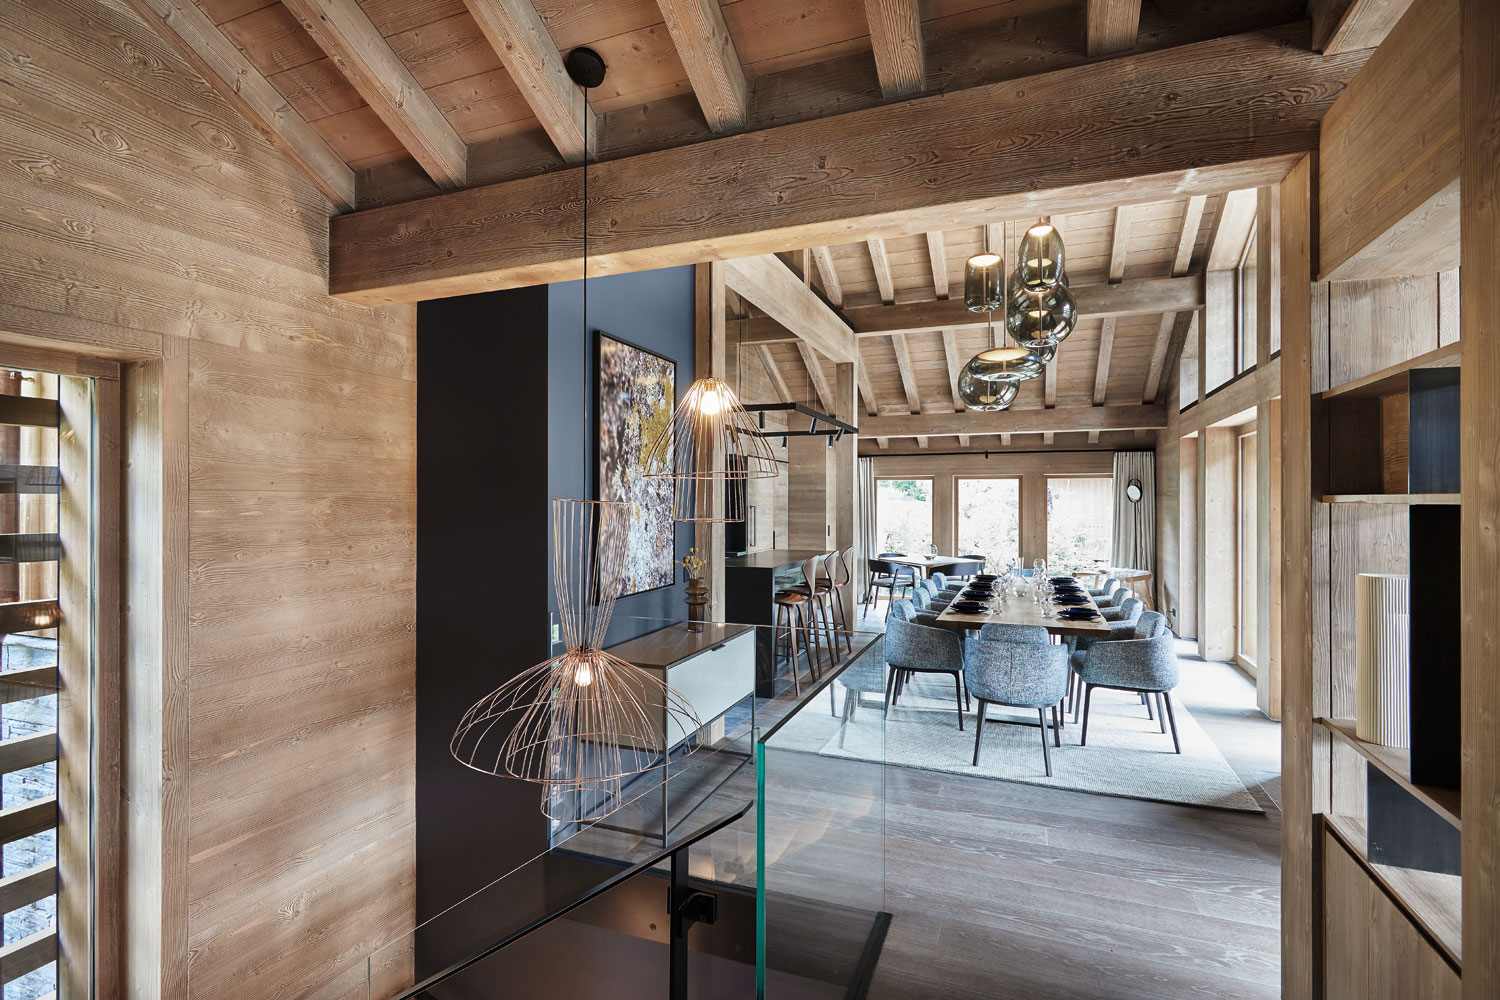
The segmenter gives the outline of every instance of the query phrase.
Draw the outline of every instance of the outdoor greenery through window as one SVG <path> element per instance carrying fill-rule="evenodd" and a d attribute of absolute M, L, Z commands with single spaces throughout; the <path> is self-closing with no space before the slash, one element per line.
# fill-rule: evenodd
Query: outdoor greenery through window
<path fill-rule="evenodd" d="M 878 479 L 876 483 L 876 542 L 879 551 L 909 554 L 924 554 L 933 541 L 933 481 L 929 478 L 915 479 Z"/>
<path fill-rule="evenodd" d="M 1019 529 L 1020 515 L 1019 480 L 1014 478 L 957 478 L 956 483 L 956 554 L 983 555 L 990 570 L 1019 560 Z"/>
<path fill-rule="evenodd" d="M 1049 477 L 1047 481 L 1047 560 L 1051 569 L 1101 569 L 1107 567 L 1111 558 L 1113 523 L 1113 476 L 1098 477 Z"/>

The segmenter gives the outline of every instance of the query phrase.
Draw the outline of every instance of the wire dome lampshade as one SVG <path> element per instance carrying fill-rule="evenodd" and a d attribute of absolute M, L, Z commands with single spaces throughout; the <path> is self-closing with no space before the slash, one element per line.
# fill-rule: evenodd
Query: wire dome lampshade
<path fill-rule="evenodd" d="M 976 359 L 971 359 L 960 372 L 958 380 L 959 395 L 967 409 L 984 412 L 1004 410 L 1013 402 L 1019 392 L 1019 382 L 1014 379 L 989 379 L 977 377 L 974 371 Z"/>
<path fill-rule="evenodd" d="M 671 420 L 648 446 L 645 467 L 667 468 L 671 471 L 646 473 L 649 477 L 674 479 L 674 520 L 685 522 L 735 522 L 745 520 L 744 483 L 750 479 L 773 478 L 779 475 L 779 465 L 756 420 L 746 410 L 729 384 L 720 378 L 708 377 L 696 380 L 675 408 Z M 715 506 L 722 495 L 723 508 Z"/>
<path fill-rule="evenodd" d="M 655 676 L 602 650 L 625 568 L 628 531 L 633 505 L 621 501 L 552 500 L 554 583 L 566 652 L 525 670 L 474 704 L 462 717 L 449 745 L 456 760 L 478 771 L 521 779 L 542 785 L 541 811 L 552 820 L 568 821 L 604 816 L 621 806 L 624 779 L 664 766 L 673 734 L 693 734 L 702 726 L 689 702 Z"/>

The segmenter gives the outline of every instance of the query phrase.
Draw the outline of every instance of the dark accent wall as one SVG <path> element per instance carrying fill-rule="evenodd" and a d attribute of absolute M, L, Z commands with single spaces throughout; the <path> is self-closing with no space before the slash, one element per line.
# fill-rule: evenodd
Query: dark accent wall
<path fill-rule="evenodd" d="M 676 360 L 678 399 L 694 380 L 695 314 L 694 268 L 684 267 L 589 278 L 586 322 L 581 281 L 550 285 L 549 331 L 548 484 L 550 498 L 594 498 L 594 337 L 597 330 Z M 685 617 L 680 568 L 673 586 L 625 598 L 617 602 L 608 642 L 621 642 Z M 692 527 L 679 524 L 676 534 L 676 558 L 680 559 L 693 543 Z M 549 609 L 555 610 L 548 578 Z"/>
<path fill-rule="evenodd" d="M 451 757 L 448 741 L 467 708 L 513 675 L 547 658 L 548 483 L 540 471 L 548 463 L 548 439 L 537 421 L 548 405 L 547 288 L 542 286 L 421 303 L 418 312 L 418 507 L 416 828 L 417 918 L 423 921 L 547 848 L 547 830 L 537 786 L 473 771 Z M 454 939 L 456 927 L 436 927 L 433 941 L 418 940 L 418 973 L 449 957 L 440 938 Z"/>

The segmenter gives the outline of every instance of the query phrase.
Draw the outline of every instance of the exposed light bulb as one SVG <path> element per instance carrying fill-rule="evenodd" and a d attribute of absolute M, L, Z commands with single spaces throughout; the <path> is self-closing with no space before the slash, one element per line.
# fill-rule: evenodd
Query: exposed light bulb
<path fill-rule="evenodd" d="M 587 687 L 591 685 L 593 680 L 593 673 L 589 661 L 585 659 L 579 662 L 574 671 L 574 681 L 576 686 L 581 687 Z"/>
<path fill-rule="evenodd" d="M 700 394 L 698 405 L 700 413 L 707 415 L 715 415 L 721 411 L 723 404 L 717 386 L 710 385 Z"/>

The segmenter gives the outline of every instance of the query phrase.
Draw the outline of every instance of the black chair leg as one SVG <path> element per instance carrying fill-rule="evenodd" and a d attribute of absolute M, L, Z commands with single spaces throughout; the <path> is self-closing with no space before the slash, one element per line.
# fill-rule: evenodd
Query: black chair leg
<path fill-rule="evenodd" d="M 962 685 L 960 675 L 956 673 L 953 675 L 955 686 L 956 705 L 960 731 L 964 731 L 964 713 L 965 709 L 963 699 Z"/>
<path fill-rule="evenodd" d="M 899 673 L 899 668 L 889 667 L 890 672 L 886 686 L 885 701 L 885 709 L 888 712 L 893 702 L 896 684 Z"/>
<path fill-rule="evenodd" d="M 1157 713 L 1157 717 L 1161 730 L 1162 734 L 1166 734 L 1166 721 L 1165 712 L 1163 705 L 1162 695 L 1159 691 L 1153 695 L 1156 702 Z"/>
<path fill-rule="evenodd" d="M 984 726 L 987 706 L 987 702 L 979 698 L 978 705 L 978 720 L 976 726 L 976 734 L 973 761 L 973 766 L 978 766 L 979 762 L 980 748 Z"/>
<path fill-rule="evenodd" d="M 1080 742 L 1080 746 L 1086 746 L 1089 712 L 1093 685 L 1084 685 L 1084 692 L 1082 722 L 1082 728 Z"/>
<path fill-rule="evenodd" d="M 1061 744 L 1061 731 L 1059 719 L 1060 714 L 1058 704 L 1051 707 L 1052 720 L 1054 739 L 1054 745 L 1060 749 Z"/>
<path fill-rule="evenodd" d="M 1163 696 L 1165 703 L 1170 724 L 1174 745 L 1174 752 L 1180 755 L 1181 751 L 1175 720 L 1175 714 L 1172 703 L 1170 692 L 1163 692 Z"/>
<path fill-rule="evenodd" d="M 1148 720 L 1156 720 L 1153 714 L 1151 698 L 1144 692 L 1139 693 L 1142 704 L 1147 708 L 1148 716 Z"/>
<path fill-rule="evenodd" d="M 1041 738 L 1044 754 L 1044 763 L 1046 776 L 1052 777 L 1052 769 L 1050 755 L 1050 745 L 1047 738 L 1047 727 L 1046 723 L 1045 710 L 1039 708 L 1038 712 L 1040 727 Z"/>

